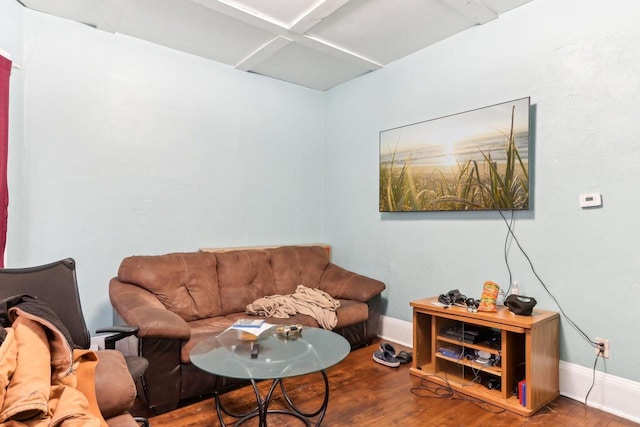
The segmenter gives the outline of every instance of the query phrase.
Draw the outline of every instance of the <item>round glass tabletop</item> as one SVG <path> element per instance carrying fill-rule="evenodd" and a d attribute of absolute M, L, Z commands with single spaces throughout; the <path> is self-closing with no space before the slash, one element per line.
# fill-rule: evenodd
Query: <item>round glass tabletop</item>
<path fill-rule="evenodd" d="M 303 328 L 300 336 L 283 337 L 276 333 L 275 327 L 263 333 L 257 341 L 240 340 L 236 330 L 228 330 L 217 336 L 207 338 L 194 346 L 190 354 L 191 362 L 203 371 L 222 376 L 243 379 L 273 379 L 297 376 L 324 370 L 342 361 L 350 352 L 350 346 L 347 340 L 334 332 L 319 328 Z M 257 357 L 252 358 L 252 349 L 258 345 Z"/>

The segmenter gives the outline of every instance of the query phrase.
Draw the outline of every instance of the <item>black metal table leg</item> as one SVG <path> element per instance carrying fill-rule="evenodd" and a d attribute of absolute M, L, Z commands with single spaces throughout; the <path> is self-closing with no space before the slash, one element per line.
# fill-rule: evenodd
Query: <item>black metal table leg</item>
<path fill-rule="evenodd" d="M 223 413 L 237 419 L 232 425 L 237 426 L 252 418 L 259 417 L 259 427 L 267 427 L 267 414 L 279 414 L 293 416 L 301 420 L 309 427 L 312 425 L 312 418 L 318 417 L 314 426 L 320 426 L 326 413 L 329 399 L 329 387 L 328 378 L 325 371 L 319 371 L 322 375 L 325 388 L 325 395 L 321 406 L 316 411 L 310 412 L 305 412 L 299 409 L 291 399 L 285 389 L 283 379 L 278 378 L 273 380 L 268 392 L 264 398 L 261 396 L 255 380 L 250 380 L 256 397 L 257 406 L 252 410 L 243 414 L 239 414 L 226 409 L 221 402 L 219 392 L 215 393 L 216 412 L 221 426 L 226 427 L 223 417 Z M 275 390 L 279 384 L 281 391 L 289 409 L 275 409 L 269 410 L 269 406 Z"/>
<path fill-rule="evenodd" d="M 305 421 L 309 421 L 309 419 L 320 415 L 315 425 L 319 427 L 325 415 L 328 404 L 329 398 L 329 389 L 328 378 L 324 370 L 320 371 L 323 377 L 325 388 L 325 394 L 323 402 L 320 408 L 314 412 L 306 413 L 300 410 L 292 401 L 285 390 L 283 380 L 280 380 L 280 384 L 282 393 L 288 405 L 293 411 L 306 419 Z M 311 425 L 308 422 L 307 425 Z"/>

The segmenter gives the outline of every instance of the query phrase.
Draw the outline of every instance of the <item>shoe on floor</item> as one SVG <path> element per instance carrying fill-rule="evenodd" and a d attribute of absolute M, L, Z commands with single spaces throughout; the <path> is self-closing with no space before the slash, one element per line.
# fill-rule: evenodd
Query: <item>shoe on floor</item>
<path fill-rule="evenodd" d="M 383 365 L 390 367 L 399 367 L 400 363 L 389 351 L 383 350 L 378 350 L 373 353 L 373 360 Z"/>
<path fill-rule="evenodd" d="M 396 354 L 395 357 L 398 361 L 401 364 L 406 364 L 411 362 L 412 360 L 412 353 L 403 350 Z"/>
<path fill-rule="evenodd" d="M 379 349 L 384 352 L 384 351 L 388 351 L 391 355 L 395 357 L 396 355 L 396 351 L 393 345 L 389 343 L 381 342 L 379 346 Z"/>

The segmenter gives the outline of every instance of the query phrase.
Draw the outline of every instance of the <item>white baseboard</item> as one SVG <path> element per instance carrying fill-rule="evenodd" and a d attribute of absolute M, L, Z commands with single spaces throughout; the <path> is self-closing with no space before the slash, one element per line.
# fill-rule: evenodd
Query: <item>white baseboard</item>
<path fill-rule="evenodd" d="M 640 410 L 637 403 L 640 399 L 640 383 L 595 370 L 595 384 L 593 369 L 570 363 L 561 360 L 559 365 L 560 371 L 560 391 L 562 395 L 583 402 L 590 387 L 594 384 L 588 398 L 587 405 L 599 409 L 635 422 L 640 424 Z"/>
<path fill-rule="evenodd" d="M 380 325 L 378 335 L 381 339 L 391 341 L 395 343 L 409 347 L 413 347 L 413 333 L 412 322 L 405 321 L 386 316 L 380 315 Z"/>
<path fill-rule="evenodd" d="M 640 383 L 632 381 L 605 373 L 600 371 L 596 371 L 594 387 L 589 395 L 587 405 L 635 422 L 640 424 L 640 411 L 637 403 L 640 399 Z M 584 402 L 587 393 L 593 381 L 593 370 L 576 364 L 566 362 L 561 360 L 559 366 L 560 393 L 565 396 L 578 401 Z M 408 347 L 413 347 L 413 331 L 412 322 L 400 320 L 386 316 L 381 316 L 381 322 L 378 335 L 381 339 L 390 341 Z"/>

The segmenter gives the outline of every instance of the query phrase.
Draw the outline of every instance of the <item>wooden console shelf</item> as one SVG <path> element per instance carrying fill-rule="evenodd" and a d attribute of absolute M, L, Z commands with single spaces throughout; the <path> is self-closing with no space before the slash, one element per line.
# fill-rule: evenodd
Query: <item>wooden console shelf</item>
<path fill-rule="evenodd" d="M 413 309 L 413 360 L 410 374 L 444 385 L 448 385 L 454 390 L 525 416 L 530 416 L 559 395 L 559 348 L 558 337 L 559 315 L 555 312 L 534 309 L 532 316 L 513 315 L 507 308 L 500 306 L 497 313 L 478 312 L 473 313 L 462 307 L 444 307 L 437 305 L 437 297 L 410 302 Z M 521 404 L 518 395 L 518 383 L 522 380 L 526 381 L 525 405 Z M 479 362 L 473 358 L 482 355 Z M 488 382 L 492 388 L 486 387 Z"/>

